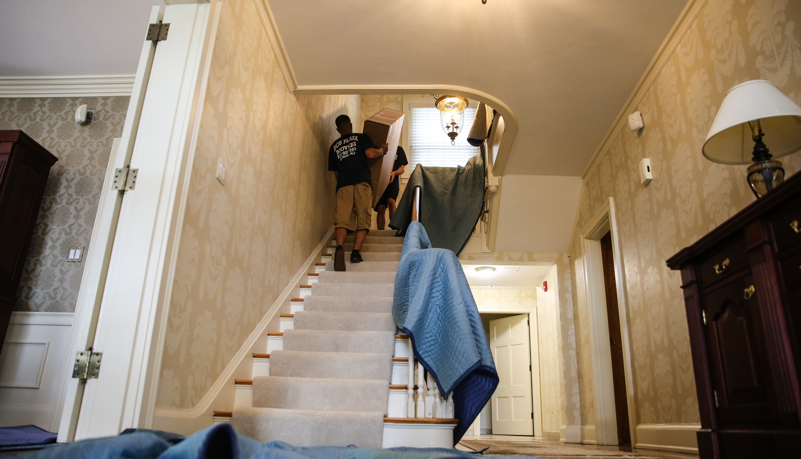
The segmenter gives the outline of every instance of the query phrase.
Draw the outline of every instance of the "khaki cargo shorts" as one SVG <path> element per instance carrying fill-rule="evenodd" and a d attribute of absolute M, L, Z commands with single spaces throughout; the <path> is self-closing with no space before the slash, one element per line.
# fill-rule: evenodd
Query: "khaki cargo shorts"
<path fill-rule="evenodd" d="M 350 231 L 369 230 L 371 223 L 372 188 L 370 184 L 366 183 L 358 183 L 360 184 L 344 186 L 338 189 L 336 193 L 335 227 L 340 228 L 345 228 Z"/>

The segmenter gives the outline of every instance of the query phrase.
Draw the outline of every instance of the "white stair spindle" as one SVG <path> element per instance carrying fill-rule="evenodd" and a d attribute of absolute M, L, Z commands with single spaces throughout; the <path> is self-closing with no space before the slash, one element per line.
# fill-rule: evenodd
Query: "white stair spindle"
<path fill-rule="evenodd" d="M 408 380 L 407 403 L 407 418 L 415 418 L 414 384 L 415 368 L 414 355 L 412 347 L 411 338 L 408 342 L 409 355 L 408 360 Z"/>
<path fill-rule="evenodd" d="M 436 404 L 435 402 L 434 418 L 444 418 L 445 411 L 444 407 L 445 401 L 441 395 L 438 387 L 435 383 L 434 390 L 435 394 L 435 398 Z"/>
<path fill-rule="evenodd" d="M 448 419 L 453 419 L 454 417 L 454 410 L 453 391 L 449 396 L 445 405 L 445 415 L 444 417 Z"/>
<path fill-rule="evenodd" d="M 415 418 L 425 418 L 425 399 L 426 387 L 424 375 L 424 369 L 421 364 L 418 363 L 417 367 L 418 375 L 418 386 L 417 395 L 416 414 Z"/>
<path fill-rule="evenodd" d="M 429 373 L 427 376 L 427 390 L 425 398 L 425 418 L 429 419 L 434 418 L 435 402 L 435 398 L 434 391 L 436 384 L 433 380 L 433 378 Z"/>

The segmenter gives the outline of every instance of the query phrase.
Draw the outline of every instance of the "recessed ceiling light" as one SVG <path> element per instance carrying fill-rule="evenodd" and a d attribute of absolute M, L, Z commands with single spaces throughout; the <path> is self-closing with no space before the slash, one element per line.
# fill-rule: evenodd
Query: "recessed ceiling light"
<path fill-rule="evenodd" d="M 485 279 L 490 277 L 496 270 L 494 267 L 482 266 L 483 267 L 479 267 L 475 268 L 475 271 Z"/>

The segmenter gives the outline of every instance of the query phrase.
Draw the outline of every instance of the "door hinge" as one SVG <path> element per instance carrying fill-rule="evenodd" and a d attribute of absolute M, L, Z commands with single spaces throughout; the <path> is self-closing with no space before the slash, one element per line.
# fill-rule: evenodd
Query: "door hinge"
<path fill-rule="evenodd" d="M 532 366 L 530 363 L 529 368 L 530 373 L 532 370 Z"/>
<path fill-rule="evenodd" d="M 115 173 L 112 188 L 113 190 L 124 191 L 134 190 L 136 181 L 138 174 L 138 169 L 131 169 L 127 167 L 115 169 Z"/>
<path fill-rule="evenodd" d="M 531 418 L 533 421 L 533 411 L 531 414 Z"/>
<path fill-rule="evenodd" d="M 702 316 L 703 324 L 706 325 L 707 323 L 705 312 L 706 311 L 702 310 Z"/>
<path fill-rule="evenodd" d="M 719 408 L 718 395 L 717 391 L 715 390 L 713 390 L 714 400 L 716 409 L 717 408 Z"/>
<path fill-rule="evenodd" d="M 160 21 L 156 23 L 149 24 L 146 40 L 156 43 L 167 39 L 170 25 L 169 23 L 165 24 Z"/>
<path fill-rule="evenodd" d="M 90 379 L 97 379 L 99 374 L 100 366 L 102 357 L 102 353 L 93 352 L 90 347 L 89 351 L 77 352 L 75 360 L 72 377 L 84 381 Z"/>

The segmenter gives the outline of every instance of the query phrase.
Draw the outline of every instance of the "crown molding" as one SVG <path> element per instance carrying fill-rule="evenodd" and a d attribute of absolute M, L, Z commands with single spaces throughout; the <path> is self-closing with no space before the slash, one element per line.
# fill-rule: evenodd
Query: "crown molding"
<path fill-rule="evenodd" d="M 620 131 L 627 123 L 628 114 L 634 111 L 648 92 L 684 37 L 686 33 L 709 0 L 689 0 L 678 19 L 662 44 L 612 125 L 590 160 L 581 177 L 584 181 L 592 174 L 606 154 Z"/>
<path fill-rule="evenodd" d="M 270 8 L 267 0 L 254 0 L 254 2 L 263 26 L 287 87 L 291 93 L 299 86 L 293 69 Z"/>
<path fill-rule="evenodd" d="M 0 98 L 38 98 L 61 97 L 90 97 L 113 96 L 131 96 L 135 75 L 98 75 L 94 76 L 33 77 L 0 77 Z"/>

